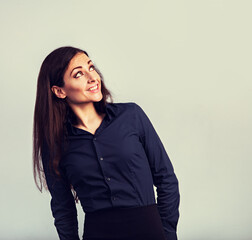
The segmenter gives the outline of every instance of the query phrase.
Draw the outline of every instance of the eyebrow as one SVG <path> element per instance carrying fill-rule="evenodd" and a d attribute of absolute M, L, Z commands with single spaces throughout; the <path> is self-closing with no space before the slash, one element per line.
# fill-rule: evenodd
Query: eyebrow
<path fill-rule="evenodd" d="M 71 76 L 73 71 L 76 69 L 82 68 L 82 66 L 78 66 L 74 68 L 73 68 L 71 72 L 70 71 L 70 76 Z M 92 63 L 92 60 L 90 60 L 87 62 L 88 66 L 91 61 Z"/>

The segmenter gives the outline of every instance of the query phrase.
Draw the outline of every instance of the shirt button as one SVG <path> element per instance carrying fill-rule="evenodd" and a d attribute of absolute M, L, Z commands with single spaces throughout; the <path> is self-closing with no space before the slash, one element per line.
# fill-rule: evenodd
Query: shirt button
<path fill-rule="evenodd" d="M 116 199 L 116 197 L 112 197 L 112 200 L 115 201 Z"/>
<path fill-rule="evenodd" d="M 96 138 L 93 139 L 96 140 Z"/>
<path fill-rule="evenodd" d="M 106 178 L 108 182 L 109 181 L 112 180 L 108 177 Z"/>
<path fill-rule="evenodd" d="M 101 157 L 100 160 L 103 160 L 103 157 Z"/>

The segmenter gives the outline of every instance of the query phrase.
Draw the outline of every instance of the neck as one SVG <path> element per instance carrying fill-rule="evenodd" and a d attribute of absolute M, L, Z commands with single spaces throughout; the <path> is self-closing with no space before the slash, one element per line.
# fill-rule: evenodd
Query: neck
<path fill-rule="evenodd" d="M 71 108 L 75 114 L 77 118 L 77 124 L 78 126 L 82 126 L 88 128 L 88 126 L 92 124 L 96 118 L 97 119 L 99 116 L 99 115 L 96 110 L 94 106 L 93 102 L 89 102 L 84 104 L 76 105 L 69 104 Z"/>

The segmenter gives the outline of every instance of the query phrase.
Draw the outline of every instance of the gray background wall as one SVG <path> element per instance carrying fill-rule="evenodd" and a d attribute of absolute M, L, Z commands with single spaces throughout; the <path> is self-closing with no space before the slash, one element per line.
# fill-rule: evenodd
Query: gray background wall
<path fill-rule="evenodd" d="M 149 0 L 63 1 L 1 0 L 0 5 L 0 29 L 1 37 L 0 52 L 1 80 L 0 94 L 1 114 L 0 134 L 1 132 L 0 153 L 1 164 L 0 171 L 1 192 L 0 205 L 0 239 L 58 239 L 49 207 L 50 195 L 46 193 L 41 194 L 35 187 L 32 174 L 32 127 L 37 75 L 41 64 L 46 55 L 57 47 L 71 45 L 85 49 L 103 73 L 107 85 L 114 95 L 114 102 L 136 102 L 144 109 L 155 127 L 172 161 L 180 183 L 181 201 L 180 209 L 181 215 L 178 227 L 178 235 L 180 240 L 215 239 L 252 239 L 252 227 L 251 158 L 252 86 L 251 79 L 252 49 L 251 16 L 252 2 L 243 0 L 183 0 L 173 1 Z M 80 230 L 80 236 L 83 230 L 83 213 L 78 203 Z"/>

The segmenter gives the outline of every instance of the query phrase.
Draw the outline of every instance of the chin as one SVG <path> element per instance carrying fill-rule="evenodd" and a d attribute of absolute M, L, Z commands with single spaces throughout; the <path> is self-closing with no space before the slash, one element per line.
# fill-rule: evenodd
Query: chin
<path fill-rule="evenodd" d="M 93 100 L 94 102 L 98 102 L 102 100 L 103 99 L 103 95 L 101 93 L 101 95 Z"/>

